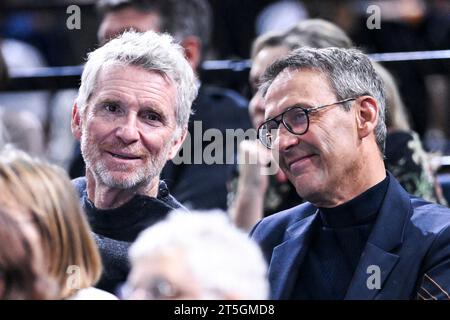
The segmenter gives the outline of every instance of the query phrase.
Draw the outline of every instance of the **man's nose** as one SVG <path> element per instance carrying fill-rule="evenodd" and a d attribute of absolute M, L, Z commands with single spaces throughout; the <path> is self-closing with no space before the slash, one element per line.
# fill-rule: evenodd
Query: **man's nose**
<path fill-rule="evenodd" d="M 301 135 L 296 135 L 290 132 L 285 128 L 283 124 L 280 124 L 280 126 L 278 134 L 278 148 L 281 153 L 289 151 L 293 147 L 299 144 L 301 139 Z"/>
<path fill-rule="evenodd" d="M 127 117 L 123 119 L 123 121 L 119 126 L 116 131 L 116 137 L 123 141 L 124 143 L 129 144 L 130 144 L 138 140 L 139 140 L 139 130 L 137 126 L 138 124 L 136 115 L 130 113 Z"/>

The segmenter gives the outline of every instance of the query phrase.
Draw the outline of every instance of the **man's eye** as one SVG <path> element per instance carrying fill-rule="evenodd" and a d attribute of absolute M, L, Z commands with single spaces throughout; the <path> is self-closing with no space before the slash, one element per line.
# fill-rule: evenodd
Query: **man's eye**
<path fill-rule="evenodd" d="M 146 121 L 154 122 L 156 121 L 161 122 L 161 117 L 157 114 L 153 112 L 148 112 L 150 113 L 145 113 L 144 116 L 143 116 Z"/>
<path fill-rule="evenodd" d="M 112 113 L 115 113 L 119 111 L 119 107 L 117 105 L 113 104 L 105 104 L 104 107 L 105 110 Z"/>

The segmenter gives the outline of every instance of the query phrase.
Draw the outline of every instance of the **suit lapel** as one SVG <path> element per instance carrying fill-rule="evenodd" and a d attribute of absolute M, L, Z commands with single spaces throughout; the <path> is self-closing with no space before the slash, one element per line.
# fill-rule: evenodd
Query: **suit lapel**
<path fill-rule="evenodd" d="M 272 290 L 273 294 L 272 299 L 288 299 L 295 283 L 297 272 L 304 259 L 309 246 L 309 240 L 314 223 L 317 217 L 317 212 L 297 222 L 287 229 L 288 239 L 276 247 L 274 249 L 270 263 L 269 270 L 269 279 L 272 286 Z"/>
<path fill-rule="evenodd" d="M 398 256 L 385 251 L 370 243 L 367 244 L 356 269 L 350 285 L 345 297 L 345 299 L 356 300 L 367 300 L 372 299 L 382 291 L 376 288 L 377 282 L 374 278 L 379 276 L 380 289 L 383 288 L 383 285 L 392 270 L 395 266 L 398 260 Z"/>
<path fill-rule="evenodd" d="M 406 226 L 412 213 L 412 209 L 409 196 L 392 176 L 389 172 L 389 186 L 378 217 L 362 254 L 346 295 L 345 299 L 374 299 L 383 292 L 383 285 L 388 278 L 392 270 L 398 262 L 399 256 L 392 252 L 402 244 Z M 380 289 L 370 287 L 367 282 L 372 283 L 371 276 L 376 276 L 380 274 Z"/>

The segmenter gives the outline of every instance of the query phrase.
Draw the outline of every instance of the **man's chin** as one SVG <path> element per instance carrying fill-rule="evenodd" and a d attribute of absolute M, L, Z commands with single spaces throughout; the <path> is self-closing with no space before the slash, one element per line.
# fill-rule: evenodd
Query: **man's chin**
<path fill-rule="evenodd" d="M 98 175 L 103 184 L 110 188 L 119 189 L 132 189 L 136 187 L 140 186 L 148 182 L 148 179 L 143 178 L 139 176 L 140 177 L 130 177 L 130 174 L 126 172 L 121 172 L 113 173 L 109 172 L 108 174 L 100 174 Z"/>
<path fill-rule="evenodd" d="M 293 183 L 298 195 L 303 199 L 310 201 L 316 197 L 318 193 L 321 189 L 321 184 L 320 182 L 315 180 L 315 178 L 308 175 L 303 175 L 300 177 L 296 177 L 295 181 Z"/>

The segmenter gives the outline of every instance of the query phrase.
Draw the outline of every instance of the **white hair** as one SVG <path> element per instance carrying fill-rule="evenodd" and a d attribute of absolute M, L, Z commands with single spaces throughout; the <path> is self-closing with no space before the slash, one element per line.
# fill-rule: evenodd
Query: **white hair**
<path fill-rule="evenodd" d="M 198 91 L 196 83 L 196 78 L 192 69 L 185 58 L 183 49 L 179 44 L 175 43 L 172 37 L 167 34 L 158 34 L 152 31 L 148 31 L 144 33 L 138 33 L 133 31 L 129 31 L 114 39 L 89 54 L 87 61 L 82 74 L 81 83 L 76 101 L 81 114 L 83 114 L 95 88 L 98 75 L 102 68 L 111 65 L 125 65 L 136 66 L 152 72 L 157 72 L 171 80 L 174 84 L 177 91 L 176 104 L 176 120 L 178 128 L 183 128 L 187 125 L 191 111 L 192 102 L 196 98 Z"/>
<path fill-rule="evenodd" d="M 168 250 L 175 249 L 181 249 L 188 265 L 196 280 L 205 291 L 212 290 L 227 294 L 239 295 L 239 299 L 267 299 L 269 290 L 267 278 L 267 266 L 258 245 L 244 233 L 233 226 L 224 212 L 217 210 L 187 213 L 177 209 L 169 215 L 167 219 L 153 226 L 142 232 L 136 241 L 131 247 L 129 253 L 132 262 L 145 257 L 163 253 Z"/>

